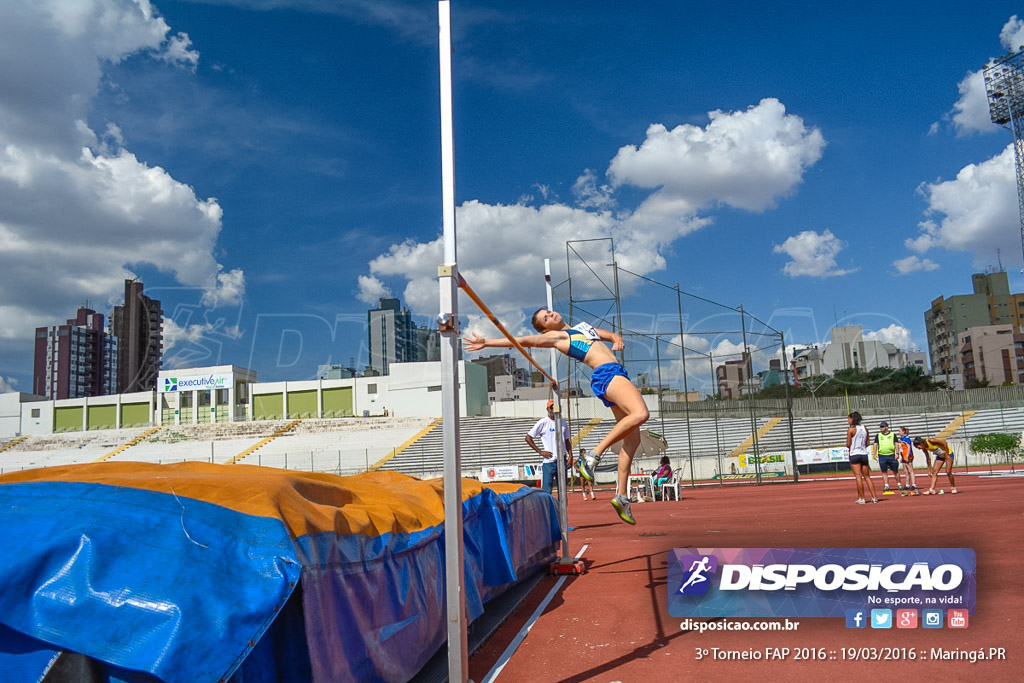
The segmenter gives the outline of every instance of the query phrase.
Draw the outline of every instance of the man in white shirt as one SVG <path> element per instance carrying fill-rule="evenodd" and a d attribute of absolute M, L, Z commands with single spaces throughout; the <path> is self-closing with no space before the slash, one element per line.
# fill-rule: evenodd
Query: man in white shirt
<path fill-rule="evenodd" d="M 551 494 L 557 474 L 556 449 L 556 423 L 553 412 L 554 400 L 549 400 L 547 404 L 547 415 L 539 420 L 527 434 L 525 440 L 527 444 L 542 456 L 542 490 L 546 493 Z M 569 463 L 569 454 L 571 453 L 570 434 L 567 423 L 563 419 L 562 427 L 564 442 L 563 456 L 566 460 L 568 471 Z M 536 439 L 540 439 L 541 446 L 538 446 Z"/>

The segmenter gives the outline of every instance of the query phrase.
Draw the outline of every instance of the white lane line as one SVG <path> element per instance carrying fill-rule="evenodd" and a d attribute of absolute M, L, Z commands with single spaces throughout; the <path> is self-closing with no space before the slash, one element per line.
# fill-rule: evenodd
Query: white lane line
<path fill-rule="evenodd" d="M 504 651 L 491 669 L 483 679 L 481 683 L 493 683 L 521 644 L 527 635 L 565 581 L 568 575 L 563 575 L 556 582 L 548 594 Z M 574 559 L 579 560 L 589 545 L 584 544 L 577 554 Z"/>

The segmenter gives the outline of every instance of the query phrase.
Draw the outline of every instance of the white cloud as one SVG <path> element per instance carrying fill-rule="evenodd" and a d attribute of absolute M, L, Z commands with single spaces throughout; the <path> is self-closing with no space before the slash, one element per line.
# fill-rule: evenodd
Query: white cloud
<path fill-rule="evenodd" d="M 191 48 L 191 40 L 187 33 L 179 32 L 178 34 L 167 39 L 166 47 L 163 51 L 159 53 L 159 58 L 171 64 L 175 64 L 185 66 L 194 72 L 197 66 L 199 58 L 199 53 Z"/>
<path fill-rule="evenodd" d="M 380 298 L 388 298 L 392 296 L 390 288 L 378 279 L 376 277 L 360 275 L 357 279 L 358 286 L 357 297 L 361 301 L 370 305 L 378 305 Z"/>
<path fill-rule="evenodd" d="M 967 251 L 973 255 L 973 266 L 980 269 L 996 261 L 996 249 L 1000 250 L 1003 261 L 1021 262 L 1020 228 L 1013 148 L 1011 143 L 1002 153 L 980 164 L 971 164 L 961 169 L 954 180 L 923 184 L 918 190 L 927 200 L 926 219 L 919 223 L 921 234 L 905 242 L 907 247 L 922 254 L 933 248 L 939 247 L 954 251 Z"/>
<path fill-rule="evenodd" d="M 991 121 L 986 90 L 982 71 L 969 72 L 958 85 L 960 97 L 954 105 L 951 119 L 958 136 L 974 133 L 987 133 L 1000 130 L 1000 127 Z"/>
<path fill-rule="evenodd" d="M 19 390 L 14 386 L 18 383 L 17 379 L 0 376 L 0 394 L 14 392 Z"/>
<path fill-rule="evenodd" d="M 855 271 L 857 269 L 838 269 L 836 259 L 846 244 L 827 229 L 820 233 L 809 230 L 787 238 L 783 244 L 774 246 L 773 253 L 788 255 L 792 260 L 784 266 L 783 272 L 790 277 L 804 276 L 819 277 L 829 277 L 845 275 Z"/>
<path fill-rule="evenodd" d="M 684 334 L 683 337 L 688 358 L 691 352 L 702 353 L 707 353 L 710 348 L 710 341 L 705 337 L 694 334 Z M 664 342 L 667 348 L 672 348 L 674 353 L 678 353 L 680 335 L 675 335 Z"/>
<path fill-rule="evenodd" d="M 179 325 L 173 318 L 163 317 L 162 339 L 164 350 L 169 351 L 179 345 L 186 343 L 195 343 L 202 340 L 205 332 L 209 331 L 213 327 L 208 324 L 194 324 L 183 326 Z"/>
<path fill-rule="evenodd" d="M 906 275 L 914 272 L 923 271 L 933 271 L 939 269 L 939 265 L 927 258 L 923 259 L 915 255 L 911 255 L 902 259 L 895 260 L 892 265 L 896 268 L 898 275 Z"/>
<path fill-rule="evenodd" d="M 585 170 L 574 183 L 575 207 L 551 199 L 543 192 L 545 203 L 537 207 L 522 203 L 507 205 L 468 201 L 457 208 L 460 271 L 502 321 L 524 321 L 523 310 L 542 305 L 546 299 L 543 276 L 543 259 L 551 258 L 555 283 L 565 278 L 566 241 L 614 238 L 616 263 L 622 268 L 644 276 L 665 267 L 665 255 L 676 239 L 711 223 L 711 218 L 697 213 L 723 204 L 751 211 L 763 211 L 798 187 L 805 170 L 820 158 L 825 142 L 819 130 L 809 128 L 775 99 L 768 99 L 739 112 L 713 111 L 706 129 L 687 124 L 670 130 L 660 124 L 651 125 L 642 144 L 622 147 L 610 163 L 605 183 L 592 170 Z M 436 270 L 441 258 L 441 237 L 429 243 L 410 241 L 393 245 L 369 264 L 369 275 L 359 278 L 359 298 L 373 302 L 382 281 L 407 280 L 401 299 L 416 313 L 434 316 L 438 300 Z M 574 294 L 604 291 L 612 279 L 601 274 L 588 278 L 584 268 L 572 271 Z M 591 264 L 606 270 L 611 258 L 605 242 L 575 245 Z M 633 212 L 621 207 L 616 193 L 626 185 L 652 191 Z M 467 301 L 464 306 L 475 313 L 475 308 Z"/>
<path fill-rule="evenodd" d="M 1010 51 L 1019 51 L 1024 48 L 1024 20 L 1019 19 L 1016 15 L 1012 15 L 1003 27 L 1000 33 L 1000 41 L 1004 48 Z"/>
<path fill-rule="evenodd" d="M 573 185 L 572 191 L 578 206 L 587 209 L 615 209 L 615 204 L 612 188 L 608 185 L 599 183 L 595 173 L 590 169 L 586 169 Z"/>
<path fill-rule="evenodd" d="M 211 307 L 226 306 L 235 306 L 240 304 L 245 290 L 244 272 L 240 269 L 234 269 L 222 273 L 219 264 L 213 285 L 207 287 L 201 300 L 203 305 Z"/>
<path fill-rule="evenodd" d="M 168 37 L 170 29 L 147 0 L 49 0 L 32 3 L 0 3 L 0 125 L 0 292 L 0 326 L 5 336 L 25 338 L 37 321 L 66 318 L 81 300 L 106 301 L 116 297 L 136 264 L 150 264 L 173 275 L 180 284 L 205 288 L 209 302 L 238 303 L 245 292 L 242 270 L 225 271 L 213 256 L 223 213 L 215 198 L 200 199 L 192 188 L 174 179 L 165 169 L 145 163 L 127 149 L 118 124 L 106 121 L 99 136 L 86 123 L 106 66 L 139 55 L 193 69 L 199 57 L 184 34 Z"/>
<path fill-rule="evenodd" d="M 863 333 L 863 338 L 869 341 L 873 340 L 894 345 L 899 349 L 903 351 L 918 351 L 918 345 L 911 338 L 911 331 L 905 327 L 894 323 L 877 331 L 867 332 Z"/>
<path fill-rule="evenodd" d="M 716 365 L 729 360 L 741 360 L 744 349 L 744 345 L 740 342 L 734 342 L 728 339 L 721 339 L 711 351 L 713 357 Z"/>
<path fill-rule="evenodd" d="M 948 115 L 958 136 L 968 135 L 974 133 L 988 133 L 1000 130 L 1000 126 L 991 121 L 983 71 L 968 71 L 968 74 L 958 83 L 959 98 Z M 1024 22 L 1013 15 L 1003 26 L 999 36 L 1002 46 L 1009 51 L 1018 51 L 1024 43 Z"/>
<path fill-rule="evenodd" d="M 648 128 L 645 141 L 639 146 L 628 145 L 621 148 L 610 163 L 608 174 L 613 187 L 626 185 L 655 190 L 627 221 L 638 229 L 657 232 L 663 240 L 670 240 L 704 226 L 708 221 L 696 218 L 696 211 L 720 203 L 749 211 L 761 211 L 773 207 L 778 199 L 791 193 L 802 180 L 804 171 L 820 159 L 826 143 L 818 128 L 807 128 L 799 116 L 787 114 L 784 105 L 776 99 L 767 98 L 743 111 L 725 112 L 718 110 L 709 112 L 710 123 L 704 128 L 687 124 L 668 130 L 663 124 L 653 124 Z"/>
<path fill-rule="evenodd" d="M 460 272 L 484 301 L 506 325 L 524 324 L 523 307 L 534 309 L 546 303 L 543 258 L 550 258 L 556 268 L 564 268 L 566 240 L 611 236 L 617 227 L 617 222 L 608 213 L 595 213 L 558 204 L 548 204 L 538 208 L 522 205 L 491 205 L 469 200 L 457 208 L 456 219 L 458 227 Z M 411 240 L 391 246 L 388 252 L 377 257 L 370 263 L 371 276 L 359 277 L 359 299 L 374 304 L 384 281 L 403 279 L 408 282 L 399 296 L 414 313 L 432 316 L 437 313 L 438 301 L 437 267 L 442 259 L 442 238 L 424 244 Z M 476 307 L 467 299 L 461 299 L 460 308 L 463 319 L 477 314 Z M 625 245 L 620 253 L 616 242 L 620 265 L 633 264 Z M 494 334 L 482 327 L 478 330 L 486 334 Z"/>
<path fill-rule="evenodd" d="M 221 363 L 221 351 L 224 341 L 240 339 L 243 334 L 237 325 L 227 325 L 224 317 L 204 315 L 198 318 L 203 322 L 195 323 L 187 323 L 191 316 L 187 315 L 182 316 L 183 324 L 170 317 L 163 317 L 163 363 L 165 368 L 194 367 Z"/>

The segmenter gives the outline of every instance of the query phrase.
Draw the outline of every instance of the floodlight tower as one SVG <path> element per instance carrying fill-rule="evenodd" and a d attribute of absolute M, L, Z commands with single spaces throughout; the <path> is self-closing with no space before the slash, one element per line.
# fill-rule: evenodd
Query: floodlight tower
<path fill-rule="evenodd" d="M 984 77 L 991 119 L 996 124 L 1010 127 L 1013 137 L 1019 211 L 1021 226 L 1022 252 L 1024 252 L 1024 45 L 1016 50 L 994 60 L 984 67 Z"/>

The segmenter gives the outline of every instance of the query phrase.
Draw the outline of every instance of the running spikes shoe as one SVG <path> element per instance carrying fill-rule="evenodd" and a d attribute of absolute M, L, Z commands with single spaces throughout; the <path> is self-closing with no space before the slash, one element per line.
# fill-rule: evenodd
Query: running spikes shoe
<path fill-rule="evenodd" d="M 616 510 L 621 520 L 632 525 L 636 524 L 635 518 L 631 515 L 631 505 L 629 499 L 621 494 L 618 494 L 612 499 L 611 504 Z"/>
<path fill-rule="evenodd" d="M 601 457 L 595 454 L 592 449 L 585 454 L 584 458 L 580 460 L 579 471 L 581 476 L 590 482 L 595 482 L 595 470 Z"/>

